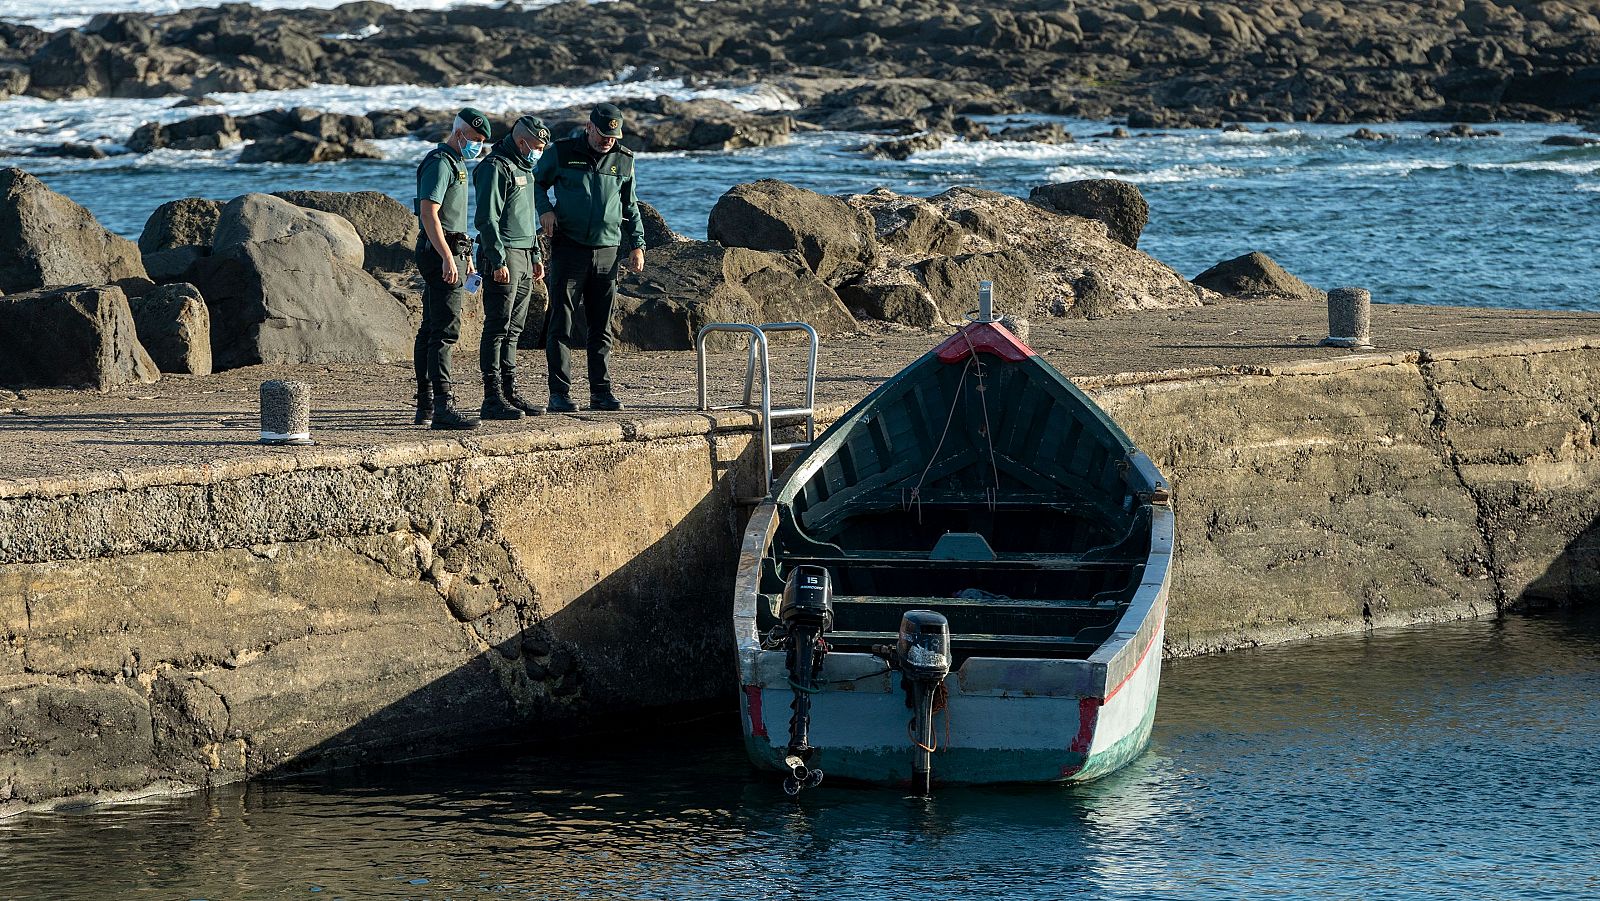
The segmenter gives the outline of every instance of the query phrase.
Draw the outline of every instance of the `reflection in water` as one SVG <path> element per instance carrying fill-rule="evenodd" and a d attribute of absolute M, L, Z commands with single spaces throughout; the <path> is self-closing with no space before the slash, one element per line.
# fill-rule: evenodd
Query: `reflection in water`
<path fill-rule="evenodd" d="M 879 789 L 827 785 L 796 803 L 746 767 L 733 720 L 705 725 L 706 737 L 660 750 L 642 744 L 563 755 L 456 759 L 287 783 L 258 784 L 135 805 L 0 820 L 0 897 L 237 898 L 241 897 L 878 898 L 914 890 L 929 898 L 1240 898 L 1600 897 L 1600 621 L 1590 618 L 1465 623 L 1168 662 L 1152 751 L 1121 774 L 1076 788 L 947 790 L 926 801 Z"/>

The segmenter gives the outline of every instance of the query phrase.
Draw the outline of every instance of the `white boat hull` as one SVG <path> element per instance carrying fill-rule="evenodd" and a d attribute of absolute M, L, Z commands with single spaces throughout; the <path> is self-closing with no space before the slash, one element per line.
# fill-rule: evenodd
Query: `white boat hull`
<path fill-rule="evenodd" d="M 936 745 L 932 769 L 935 784 L 1061 783 L 1086 781 L 1110 773 L 1139 756 L 1148 746 L 1158 695 L 1170 554 L 1156 555 L 1161 564 L 1148 570 L 1119 630 L 1088 660 L 971 657 L 946 679 L 947 707 L 934 718 Z M 862 653 L 834 653 L 826 656 L 820 691 L 812 695 L 808 743 L 817 749 L 809 763 L 829 777 L 890 785 L 911 783 L 914 747 L 907 727 L 911 718 L 899 673 L 889 672 L 884 660 Z M 755 632 L 755 565 L 743 568 L 735 618 L 746 745 L 751 760 L 764 769 L 784 773 L 793 697 L 782 651 L 762 650 Z M 756 510 L 743 550 L 746 564 L 758 562 L 767 545 L 773 512 L 769 504 Z M 1154 539 L 1163 551 L 1171 549 L 1171 511 L 1159 511 Z"/>

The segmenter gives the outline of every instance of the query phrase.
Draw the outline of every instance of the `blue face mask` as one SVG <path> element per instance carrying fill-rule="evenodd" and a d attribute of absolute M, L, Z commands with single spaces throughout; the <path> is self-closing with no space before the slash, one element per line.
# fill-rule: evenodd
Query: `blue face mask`
<path fill-rule="evenodd" d="M 531 148 L 523 155 L 526 162 L 533 162 L 535 158 L 539 155 L 540 150 L 536 148 Z"/>
<path fill-rule="evenodd" d="M 472 160 L 477 158 L 481 152 L 483 146 L 483 142 L 469 141 L 464 144 L 462 151 L 463 157 L 468 160 Z"/>

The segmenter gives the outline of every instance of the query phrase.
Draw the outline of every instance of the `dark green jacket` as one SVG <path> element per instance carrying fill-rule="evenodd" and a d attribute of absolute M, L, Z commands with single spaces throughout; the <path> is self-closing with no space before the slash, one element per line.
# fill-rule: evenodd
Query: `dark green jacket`
<path fill-rule="evenodd" d="M 508 136 L 496 144 L 491 154 L 476 166 L 472 176 L 476 193 L 475 221 L 482 257 L 482 267 L 487 271 L 500 268 L 505 262 L 507 249 L 533 249 L 532 259 L 539 260 L 537 237 L 538 225 L 534 202 L 533 162 L 525 159 L 516 148 L 513 138 Z"/>
<path fill-rule="evenodd" d="M 637 207 L 633 153 L 618 142 L 609 153 L 599 154 L 589 146 L 587 138 L 581 135 L 556 141 L 543 152 L 535 168 L 537 212 L 541 214 L 555 209 L 559 233 L 574 242 L 590 247 L 620 247 L 625 251 L 644 247 L 643 227 Z M 553 188 L 554 202 L 548 196 Z"/>
<path fill-rule="evenodd" d="M 465 233 L 467 223 L 467 163 L 459 152 L 447 144 L 441 143 L 423 158 L 417 170 L 417 189 L 414 211 L 420 216 L 421 200 L 431 200 L 440 204 L 439 216 L 443 230 Z"/>

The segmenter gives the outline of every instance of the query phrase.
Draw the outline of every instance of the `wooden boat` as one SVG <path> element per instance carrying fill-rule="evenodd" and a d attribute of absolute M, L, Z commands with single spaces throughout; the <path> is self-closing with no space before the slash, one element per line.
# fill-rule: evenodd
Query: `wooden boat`
<path fill-rule="evenodd" d="M 754 512 L 743 539 L 734 615 L 745 738 L 751 761 L 782 775 L 791 794 L 828 776 L 897 785 L 1075 782 L 1102 776 L 1135 759 L 1148 744 L 1157 699 L 1173 535 L 1168 485 L 1146 455 L 1085 395 L 996 321 L 974 321 L 873 392 L 802 453 Z"/>

